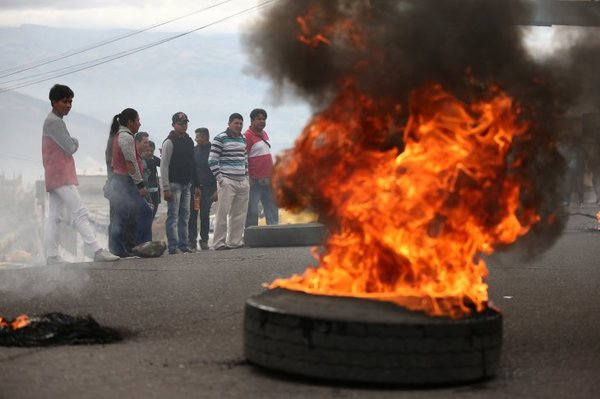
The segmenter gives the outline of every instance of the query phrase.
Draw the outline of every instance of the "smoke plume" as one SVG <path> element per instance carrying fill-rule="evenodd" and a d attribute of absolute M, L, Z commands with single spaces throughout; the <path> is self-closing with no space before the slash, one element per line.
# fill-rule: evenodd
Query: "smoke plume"
<path fill-rule="evenodd" d="M 290 92 L 306 100 L 319 112 L 328 106 L 347 78 L 351 77 L 358 91 L 377 99 L 400 105 L 404 113 L 392 115 L 400 132 L 404 127 L 410 94 L 419 87 L 436 82 L 461 100 L 468 102 L 486 97 L 491 86 L 498 87 L 514 98 L 521 108 L 521 117 L 531 122 L 531 135 L 515 140 L 513 151 L 526 154 L 524 163 L 509 172 L 529 177 L 531 184 L 522 194 L 521 203 L 538 210 L 541 220 L 520 243 L 531 254 L 538 253 L 554 243 L 565 223 L 557 214 L 561 199 L 560 191 L 564 162 L 556 149 L 557 121 L 570 108 L 582 101 L 593 102 L 600 92 L 596 79 L 587 80 L 597 69 L 600 52 L 589 41 L 577 42 L 554 59 L 536 60 L 524 49 L 521 23 L 532 16 L 531 2 L 512 0 L 499 1 L 439 0 L 284 0 L 276 3 L 244 37 L 245 47 L 250 55 L 254 72 L 271 79 L 277 92 Z M 299 190 L 310 194 L 299 197 L 291 194 L 279 199 L 285 206 L 299 208 L 309 206 L 323 212 L 327 205 L 320 201 L 308 178 L 294 183 Z M 382 150 L 394 146 L 402 150 L 403 143 L 398 141 L 396 132 L 390 132 L 390 140 L 380 144 Z M 278 158 L 278 168 L 287 166 L 286 161 L 293 153 L 289 152 Z M 331 171 L 322 170 L 314 173 L 314 178 Z"/>

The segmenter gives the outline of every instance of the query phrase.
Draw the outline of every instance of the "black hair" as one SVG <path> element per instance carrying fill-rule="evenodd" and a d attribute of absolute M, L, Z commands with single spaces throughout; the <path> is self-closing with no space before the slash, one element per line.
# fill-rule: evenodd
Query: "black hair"
<path fill-rule="evenodd" d="M 205 134 L 205 135 L 209 136 L 209 129 L 204 127 L 200 127 L 200 128 L 195 129 L 195 133 Z"/>
<path fill-rule="evenodd" d="M 257 109 L 253 109 L 250 114 L 250 120 L 253 121 L 257 116 L 261 114 L 263 115 L 266 120 L 267 118 L 267 113 L 264 109 L 256 108 Z"/>
<path fill-rule="evenodd" d="M 235 119 L 241 119 L 243 122 L 243 118 L 241 114 L 237 113 L 234 113 L 229 116 L 229 123 L 230 123 Z"/>
<path fill-rule="evenodd" d="M 137 110 L 130 108 L 125 108 L 121 113 L 114 116 L 112 122 L 110 129 L 105 152 L 105 157 L 108 170 L 111 170 L 112 160 L 112 145 L 114 137 L 117 133 L 119 129 L 119 126 L 127 126 L 128 121 L 135 120 L 139 116 Z"/>
<path fill-rule="evenodd" d="M 149 147 L 151 147 L 154 151 L 156 147 L 154 142 L 150 140 L 148 143 Z"/>
<path fill-rule="evenodd" d="M 139 142 L 143 140 L 145 138 L 149 137 L 149 135 L 147 132 L 139 131 L 141 132 L 137 132 L 134 136 L 134 140 Z"/>
<path fill-rule="evenodd" d="M 72 98 L 74 97 L 74 93 L 68 86 L 59 84 L 56 84 L 50 89 L 49 94 L 49 98 L 51 102 L 52 103 L 56 101 L 57 101 L 68 98 Z"/>

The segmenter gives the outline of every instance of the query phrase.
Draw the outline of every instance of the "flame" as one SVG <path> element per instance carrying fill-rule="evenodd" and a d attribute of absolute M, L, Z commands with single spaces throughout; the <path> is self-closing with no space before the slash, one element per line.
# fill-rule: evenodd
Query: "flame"
<path fill-rule="evenodd" d="M 11 322 L 1 316 L 0 317 L 0 328 L 12 328 L 10 329 L 15 330 L 28 326 L 31 322 L 31 321 L 27 315 L 21 314 L 16 319 Z"/>
<path fill-rule="evenodd" d="M 332 38 L 337 37 L 343 38 L 349 42 L 355 47 L 360 48 L 364 47 L 364 39 L 351 19 L 347 18 L 340 18 L 330 22 L 331 17 L 326 14 L 320 5 L 312 4 L 304 15 L 300 15 L 295 18 L 300 31 L 296 37 L 300 42 L 314 48 L 318 47 L 322 44 L 327 45 L 332 45 Z M 318 25 L 319 32 L 313 32 Z"/>
<path fill-rule="evenodd" d="M 535 211 L 520 204 L 520 196 L 529 186 L 519 175 L 510 171 L 524 161 L 512 148 L 513 139 L 528 133 L 529 124 L 518 121 L 520 110 L 510 97 L 497 88 L 492 88 L 486 100 L 465 104 L 445 91 L 438 83 L 414 91 L 409 102 L 406 126 L 399 126 L 402 108 L 383 99 L 376 99 L 358 91 L 352 81 L 348 80 L 329 108 L 312 118 L 292 150 L 278 158 L 274 182 L 280 204 L 290 209 L 312 208 L 320 210 L 323 217 L 331 223 L 331 233 L 323 253 L 312 250 L 319 261 L 319 267 L 309 267 L 303 274 L 276 280 L 270 285 L 314 294 L 348 296 L 390 301 L 411 309 L 439 316 L 462 317 L 474 310 L 481 311 L 487 306 L 487 269 L 481 254 L 491 254 L 497 245 L 511 243 L 526 233 L 540 218 Z M 403 150 L 388 143 L 398 142 L 400 134 L 404 144 Z"/>

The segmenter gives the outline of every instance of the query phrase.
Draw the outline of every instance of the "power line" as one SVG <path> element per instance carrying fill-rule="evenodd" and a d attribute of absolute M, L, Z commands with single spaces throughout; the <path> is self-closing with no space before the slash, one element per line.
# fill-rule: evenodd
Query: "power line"
<path fill-rule="evenodd" d="M 0 88 L 0 94 L 18 89 L 64 76 L 84 70 L 113 61 L 142 51 L 159 45 L 179 38 L 239 16 L 248 13 L 267 7 L 278 0 L 269 0 L 257 5 L 227 16 L 197 28 L 178 34 L 168 37 L 164 39 L 141 46 L 86 62 L 48 72 L 46 77 L 32 80 L 5 88 Z M 74 68 L 72 70 L 64 72 L 64 69 Z M 31 79 L 27 77 L 19 80 Z M 55 75 L 48 75 L 53 73 Z"/>
<path fill-rule="evenodd" d="M 13 67 L 0 71 L 0 78 L 4 78 L 46 65 L 89 51 L 136 35 L 147 31 L 188 17 L 208 10 L 232 1 L 234 0 L 226 0 L 219 3 L 214 4 L 204 8 L 179 17 L 174 18 L 139 30 L 121 35 L 74 50 L 54 56 Z M 6 82 L 12 82 L 13 80 Z"/>
<path fill-rule="evenodd" d="M 9 158 L 17 160 L 30 162 L 33 163 L 40 165 L 42 163 L 41 161 L 28 158 L 12 154 L 4 153 L 5 152 L 0 152 L 0 154 L 2 157 Z"/>

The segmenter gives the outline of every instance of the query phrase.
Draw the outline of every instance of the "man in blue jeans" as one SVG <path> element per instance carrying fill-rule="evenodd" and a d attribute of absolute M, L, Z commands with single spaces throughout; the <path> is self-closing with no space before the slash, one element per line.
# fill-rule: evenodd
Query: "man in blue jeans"
<path fill-rule="evenodd" d="M 194 142 L 187 133 L 188 119 L 186 113 L 178 112 L 172 116 L 172 123 L 173 129 L 163 143 L 162 148 L 161 173 L 161 182 L 164 199 L 167 203 L 166 233 L 167 237 L 169 254 L 174 254 L 191 252 L 188 245 L 188 223 L 190 212 L 191 185 L 193 181 L 197 187 L 194 157 Z"/>

